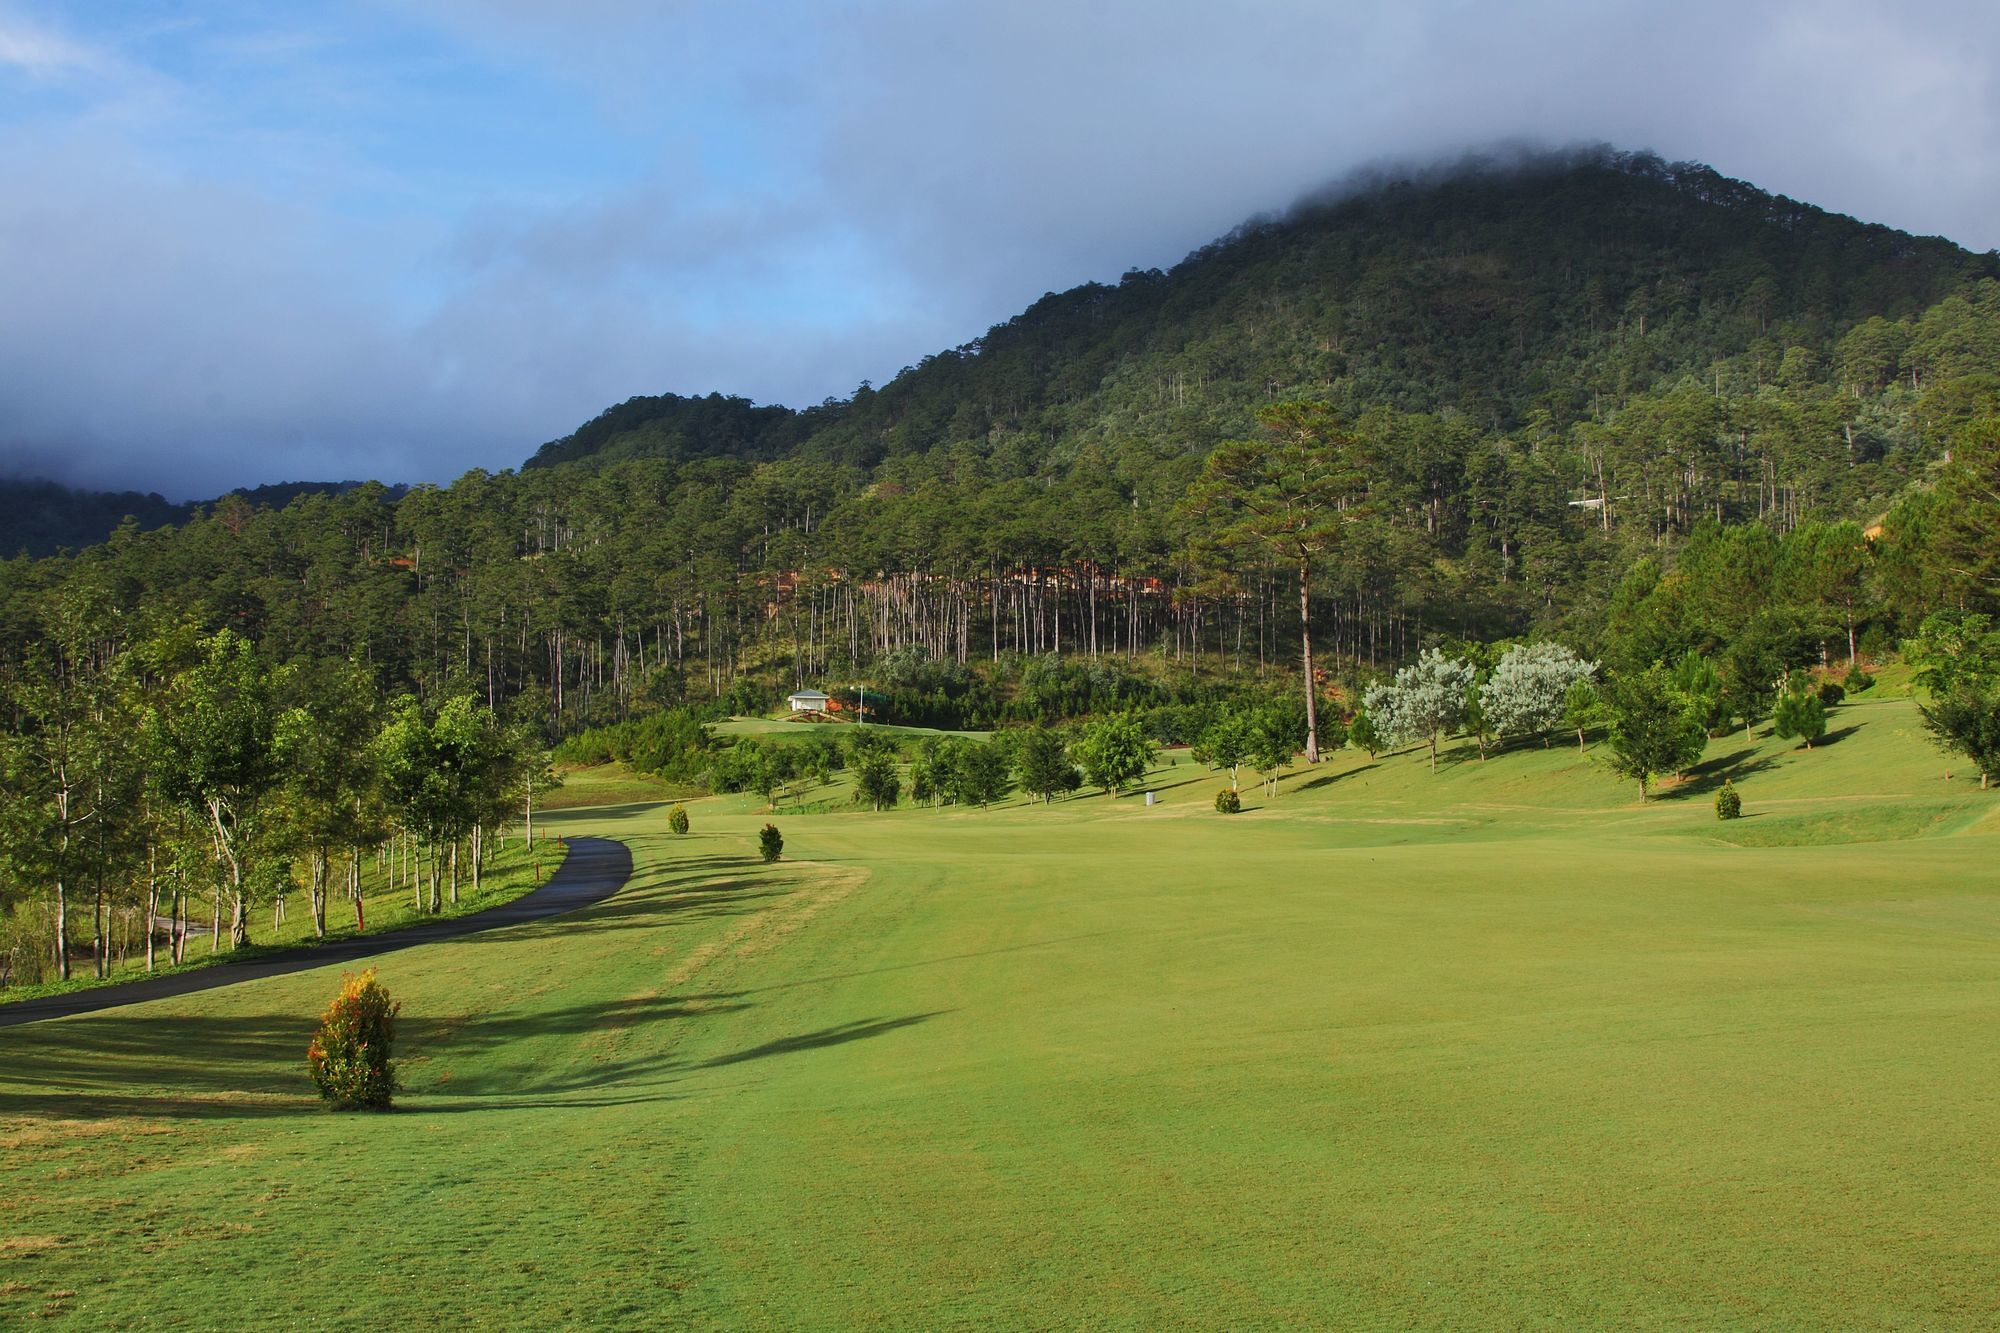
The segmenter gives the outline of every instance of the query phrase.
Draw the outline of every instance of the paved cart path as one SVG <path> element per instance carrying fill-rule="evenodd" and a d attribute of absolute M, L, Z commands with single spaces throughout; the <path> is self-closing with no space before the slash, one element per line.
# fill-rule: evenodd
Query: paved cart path
<path fill-rule="evenodd" d="M 462 917 L 429 922 L 372 935 L 339 938 L 319 945 L 288 950 L 240 963 L 224 963 L 168 975 L 0 1005 L 0 1028 L 187 994 L 232 984 L 346 962 L 500 927 L 556 916 L 603 901 L 625 886 L 633 868 L 632 856 L 625 844 L 611 839 L 575 837 L 568 840 L 568 857 L 547 883 L 513 901 Z"/>

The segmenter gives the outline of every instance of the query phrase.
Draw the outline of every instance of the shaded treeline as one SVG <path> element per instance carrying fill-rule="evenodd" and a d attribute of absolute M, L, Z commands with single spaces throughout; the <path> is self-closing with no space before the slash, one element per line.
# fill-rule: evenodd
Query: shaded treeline
<path fill-rule="evenodd" d="M 458 905 L 462 878 L 477 892 L 497 836 L 551 783 L 538 723 L 503 720 L 465 693 L 427 705 L 411 694 L 388 695 L 361 661 L 296 659 L 279 665 L 233 629 L 203 633 L 191 622 L 120 609 L 98 588 L 72 585 L 51 595 L 42 632 L 0 679 L 0 988 L 18 980 L 69 979 L 79 944 L 100 979 L 139 952 L 146 967 L 186 961 L 190 933 L 208 935 L 210 950 L 250 944 L 252 907 L 270 905 L 274 930 L 283 924 L 290 893 L 303 891 L 314 936 L 326 935 L 331 902 L 344 894 L 361 931 L 364 868 L 377 885 L 407 888 L 419 913 Z M 190 917 L 206 907 L 211 914 L 205 929 Z"/>

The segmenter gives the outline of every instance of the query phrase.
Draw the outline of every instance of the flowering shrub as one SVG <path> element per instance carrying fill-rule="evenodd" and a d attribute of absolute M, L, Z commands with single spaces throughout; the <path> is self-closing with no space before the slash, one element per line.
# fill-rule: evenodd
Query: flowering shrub
<path fill-rule="evenodd" d="M 1214 801 L 1214 807 L 1217 812 L 1225 814 L 1232 814 L 1239 813 L 1241 809 L 1240 797 L 1237 791 L 1231 788 L 1222 788 L 1217 794 Z"/>
<path fill-rule="evenodd" d="M 669 812 L 668 820 L 671 830 L 678 835 L 684 835 L 688 833 L 690 825 L 689 817 L 682 804 L 676 803 Z"/>
<path fill-rule="evenodd" d="M 388 1108 L 396 1086 L 391 1057 L 395 1019 L 401 1007 L 376 980 L 373 968 L 358 975 L 344 975 L 341 991 L 329 1005 L 306 1053 L 310 1074 L 323 1099 L 337 1110 Z"/>

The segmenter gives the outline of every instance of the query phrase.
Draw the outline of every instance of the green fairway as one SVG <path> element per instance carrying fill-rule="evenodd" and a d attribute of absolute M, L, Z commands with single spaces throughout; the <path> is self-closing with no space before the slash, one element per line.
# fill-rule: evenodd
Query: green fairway
<path fill-rule="evenodd" d="M 1840 708 L 1812 753 L 1760 735 L 1717 740 L 1688 781 L 1645 804 L 1569 743 L 1497 756 L 1342 755 L 1285 779 L 1273 801 L 1246 771 L 1243 816 L 1212 813 L 1220 776 L 1177 757 L 1151 778 L 1160 804 L 1090 795 L 1048 807 L 768 815 L 751 795 L 690 801 L 691 836 L 667 833 L 663 805 L 630 802 L 550 814 L 552 830 L 626 839 L 639 868 L 625 893 L 577 915 L 382 957 L 378 973 L 402 1003 L 403 1098 L 390 1116 L 323 1114 L 304 1076 L 303 1048 L 337 977 L 319 971 L 0 1034 L 0 1325 L 50 1315 L 77 1325 L 697 1323 L 706 1326 L 1456 1326 L 1699 1324 L 1985 1327 L 2000 1319 L 2000 1042 L 2000 804 L 1923 742 L 1912 704 L 1893 699 Z M 1725 774 L 1742 790 L 1746 819 L 1722 825 L 1710 803 Z M 784 828 L 787 861 L 758 864 L 754 831 L 769 818 Z"/>
<path fill-rule="evenodd" d="M 620 763 L 607 763 L 589 767 L 564 769 L 562 773 L 563 785 L 546 794 L 538 807 L 537 814 L 581 807 L 654 802 L 673 799 L 688 793 L 649 774 L 636 772 Z"/>

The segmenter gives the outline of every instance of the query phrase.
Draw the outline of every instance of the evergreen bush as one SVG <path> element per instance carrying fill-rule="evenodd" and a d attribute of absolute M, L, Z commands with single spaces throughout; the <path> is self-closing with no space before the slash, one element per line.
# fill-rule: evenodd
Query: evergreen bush
<path fill-rule="evenodd" d="M 1846 695 L 1857 694 L 1867 690 L 1875 684 L 1875 678 L 1861 667 L 1858 661 L 1851 665 L 1844 678 L 1843 684 Z"/>
<path fill-rule="evenodd" d="M 1811 748 L 1813 742 L 1824 735 L 1826 728 L 1825 706 L 1817 694 L 1799 686 L 1789 689 L 1779 697 L 1774 712 L 1774 730 L 1780 738 L 1800 738 L 1807 749 Z"/>
<path fill-rule="evenodd" d="M 319 1029 L 308 1047 L 307 1058 L 310 1074 L 323 1099 L 335 1110 L 388 1108 L 396 1087 L 392 1054 L 395 1020 L 401 1005 L 391 999 L 371 968 L 358 975 L 344 975 L 342 988 L 323 1015 Z"/>
<path fill-rule="evenodd" d="M 689 832 L 690 820 L 682 804 L 676 803 L 669 812 L 668 820 L 671 830 L 678 835 L 684 835 Z"/>
<path fill-rule="evenodd" d="M 774 825 L 766 823 L 759 832 L 759 849 L 762 860 L 767 863 L 779 861 L 783 848 L 783 837 L 779 829 Z"/>
<path fill-rule="evenodd" d="M 1214 803 L 1214 807 L 1217 812 L 1225 814 L 1233 814 L 1241 812 L 1241 803 L 1239 793 L 1234 788 L 1224 787 L 1218 791 Z"/>
<path fill-rule="evenodd" d="M 1741 817 L 1741 796 L 1729 780 L 1725 779 L 1723 786 L 1717 793 L 1715 806 L 1718 818 L 1722 820 L 1731 820 Z"/>
<path fill-rule="evenodd" d="M 1347 742 L 1354 748 L 1364 750 L 1373 758 L 1385 748 L 1386 743 L 1381 737 L 1372 718 L 1363 707 L 1356 711 L 1348 726 Z"/>

